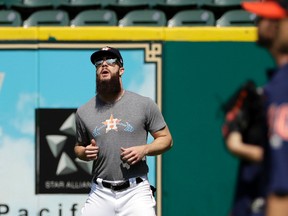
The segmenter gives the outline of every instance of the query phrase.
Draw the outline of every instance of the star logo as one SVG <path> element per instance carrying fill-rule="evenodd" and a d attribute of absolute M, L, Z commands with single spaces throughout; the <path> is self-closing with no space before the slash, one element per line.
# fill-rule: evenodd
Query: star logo
<path fill-rule="evenodd" d="M 113 117 L 113 114 L 111 114 L 110 117 L 110 119 L 106 120 L 103 122 L 102 122 L 105 126 L 106 124 L 106 133 L 107 133 L 112 130 L 118 131 L 117 125 L 119 124 L 121 120 Z"/>
<path fill-rule="evenodd" d="M 101 131 L 105 128 L 106 133 L 113 130 L 116 131 L 121 130 L 121 128 L 126 132 L 132 133 L 133 131 L 134 133 L 134 127 L 128 122 L 124 120 L 121 120 L 117 118 L 114 118 L 113 114 L 111 114 L 109 119 L 108 119 L 103 122 L 102 122 L 101 126 L 97 126 L 94 128 L 92 133 L 94 137 L 96 137 L 102 134 Z"/>
<path fill-rule="evenodd" d="M 81 194 L 89 192 L 91 184 L 91 176 L 93 161 L 84 161 L 77 158 L 74 151 L 76 131 L 76 125 L 75 118 L 77 109 L 73 108 L 37 108 L 35 121 L 36 131 L 36 170 L 36 194 L 56 194 L 60 193 L 69 194 L 74 193 Z"/>
<path fill-rule="evenodd" d="M 77 172 L 78 170 L 76 166 L 75 167 L 75 163 L 85 171 L 88 173 L 91 173 L 92 167 L 92 163 L 88 162 L 82 161 L 76 158 L 74 162 L 66 152 L 63 152 L 63 148 L 66 144 L 67 136 L 71 135 L 75 136 L 76 132 L 75 117 L 75 113 L 72 113 L 64 122 L 60 128 L 59 127 L 59 131 L 60 131 L 67 135 L 65 135 L 53 135 L 55 134 L 46 135 L 46 139 L 50 149 L 54 157 L 55 158 L 56 158 L 61 154 L 60 160 L 57 168 L 56 175 L 64 175 Z"/>

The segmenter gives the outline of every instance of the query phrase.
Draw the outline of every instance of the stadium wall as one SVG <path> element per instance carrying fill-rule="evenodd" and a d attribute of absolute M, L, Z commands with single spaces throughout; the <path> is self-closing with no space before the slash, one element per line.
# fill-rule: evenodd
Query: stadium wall
<path fill-rule="evenodd" d="M 265 69 L 274 65 L 267 52 L 255 45 L 256 32 L 254 27 L 240 28 L 231 27 L 223 28 L 212 27 L 198 28 L 173 28 L 129 27 L 125 28 L 111 27 L 92 27 L 67 28 L 39 27 L 37 28 L 0 28 L 0 136 L 0 166 L 2 174 L 0 201 L 0 215 L 53 215 L 78 215 L 87 194 L 44 194 L 37 192 L 37 162 L 40 156 L 38 151 L 41 144 L 37 140 L 37 115 L 26 110 L 24 105 L 31 110 L 44 108 L 55 109 L 59 108 L 66 109 L 75 108 L 86 101 L 94 92 L 95 77 L 88 75 L 93 70 L 89 62 L 89 57 L 92 51 L 105 45 L 113 45 L 121 49 L 124 54 L 125 68 L 128 80 L 126 84 L 132 89 L 138 91 L 133 79 L 136 73 L 149 80 L 140 92 L 153 98 L 162 110 L 174 138 L 174 148 L 156 160 L 150 159 L 151 180 L 157 187 L 157 216 L 174 216 L 178 214 L 190 216 L 224 216 L 228 214 L 233 195 L 237 169 L 237 159 L 227 153 L 221 137 L 221 125 L 223 118 L 221 111 L 221 105 L 239 85 L 248 79 L 254 79 L 259 86 L 266 82 Z M 21 185 L 15 186 L 19 181 L 19 174 L 21 179 L 33 179 L 33 184 L 26 190 L 28 194 L 21 194 Z M 10 144 L 22 160 L 17 162 L 17 157 L 9 157 Z M 11 164 L 26 164 L 30 169 L 26 172 L 21 172 L 21 166 L 11 166 Z M 135 55 L 141 63 L 135 68 Z M 25 129 L 34 128 L 34 123 L 36 130 L 25 131 Z M 9 175 L 3 173 L 14 169 Z M 150 75 L 145 71 L 154 71 Z M 15 134 L 13 138 L 8 134 Z M 63 197 L 68 201 L 64 202 Z"/>

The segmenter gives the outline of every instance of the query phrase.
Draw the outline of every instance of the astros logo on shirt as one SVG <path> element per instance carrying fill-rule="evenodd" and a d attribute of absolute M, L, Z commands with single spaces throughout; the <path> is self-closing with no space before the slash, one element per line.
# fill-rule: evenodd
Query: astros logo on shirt
<path fill-rule="evenodd" d="M 124 127 L 124 131 L 129 132 L 133 132 L 134 130 L 133 126 L 127 122 L 123 122 L 121 119 L 115 118 L 114 118 L 113 114 L 111 114 L 109 119 L 107 119 L 101 123 L 104 124 L 99 127 L 95 127 L 95 130 L 94 128 L 93 133 L 94 137 L 95 137 L 101 134 L 100 131 L 105 128 L 105 132 L 108 133 L 110 131 L 118 131 L 119 126 L 120 127 Z"/>

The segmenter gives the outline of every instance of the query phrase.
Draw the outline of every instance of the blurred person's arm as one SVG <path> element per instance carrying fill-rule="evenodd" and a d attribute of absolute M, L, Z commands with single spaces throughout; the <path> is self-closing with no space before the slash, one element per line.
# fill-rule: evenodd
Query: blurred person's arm
<path fill-rule="evenodd" d="M 279 195 L 272 194 L 268 196 L 267 203 L 266 216 L 288 216 L 288 195 L 279 196 Z"/>
<path fill-rule="evenodd" d="M 226 139 L 226 144 L 227 148 L 231 153 L 240 158 L 256 162 L 260 162 L 262 159 L 263 155 L 263 151 L 262 147 L 254 145 L 248 143 L 244 143 L 242 140 L 242 137 L 240 132 L 234 131 L 229 134 Z"/>

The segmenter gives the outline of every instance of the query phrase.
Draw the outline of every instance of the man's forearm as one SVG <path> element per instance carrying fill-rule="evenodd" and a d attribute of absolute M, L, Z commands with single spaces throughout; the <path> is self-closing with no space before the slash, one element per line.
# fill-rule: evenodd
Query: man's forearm
<path fill-rule="evenodd" d="M 170 149 L 173 145 L 173 142 L 172 137 L 167 127 L 162 131 L 156 134 L 156 136 L 153 142 L 147 145 L 146 146 L 146 155 L 151 156 L 155 156 L 163 153 Z"/>

